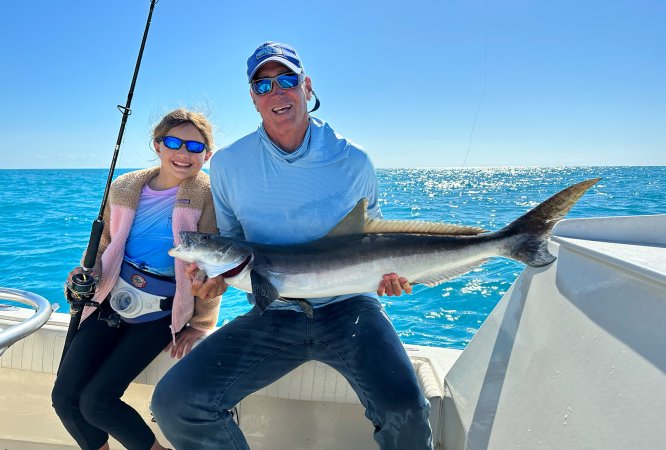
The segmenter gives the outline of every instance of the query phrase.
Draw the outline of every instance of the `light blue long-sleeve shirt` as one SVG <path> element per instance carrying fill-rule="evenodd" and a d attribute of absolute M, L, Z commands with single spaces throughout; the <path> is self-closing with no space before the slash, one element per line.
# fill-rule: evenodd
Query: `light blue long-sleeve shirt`
<path fill-rule="evenodd" d="M 324 236 L 339 223 L 361 198 L 368 199 L 368 214 L 372 217 L 382 217 L 377 201 L 378 197 L 377 180 L 373 165 L 368 156 L 359 146 L 337 134 L 327 123 L 312 117 L 301 147 L 290 153 L 284 152 L 272 142 L 261 125 L 257 130 L 217 152 L 211 160 L 210 175 L 218 227 L 222 235 L 242 238 L 254 242 L 272 244 L 287 244 L 307 242 Z M 309 299 L 312 306 L 316 308 L 355 296 L 354 295 Z M 270 308 L 301 310 L 296 303 L 274 302 Z M 255 302 L 250 294 L 249 302 Z M 376 293 L 365 293 L 372 296 Z"/>

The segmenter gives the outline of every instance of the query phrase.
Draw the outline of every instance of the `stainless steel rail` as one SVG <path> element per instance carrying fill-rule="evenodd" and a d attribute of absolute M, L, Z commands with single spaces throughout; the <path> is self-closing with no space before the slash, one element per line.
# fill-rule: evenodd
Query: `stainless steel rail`
<path fill-rule="evenodd" d="M 28 336 L 43 326 L 49 319 L 53 311 L 51 304 L 44 298 L 31 292 L 15 289 L 4 288 L 0 287 L 0 300 L 8 300 L 21 303 L 32 307 L 36 309 L 35 314 L 23 322 L 5 329 L 0 329 L 0 357 L 6 349 L 14 343 Z"/>

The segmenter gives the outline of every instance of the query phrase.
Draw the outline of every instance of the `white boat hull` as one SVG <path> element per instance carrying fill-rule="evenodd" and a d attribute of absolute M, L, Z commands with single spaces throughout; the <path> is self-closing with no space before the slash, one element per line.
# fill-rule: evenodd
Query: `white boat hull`
<path fill-rule="evenodd" d="M 478 449 L 662 449 L 666 448 L 666 291 L 666 215 L 618 218 L 569 220 L 562 222 L 555 228 L 552 249 L 559 257 L 555 264 L 539 269 L 526 269 L 493 311 L 447 375 L 444 443 L 447 450 Z"/>

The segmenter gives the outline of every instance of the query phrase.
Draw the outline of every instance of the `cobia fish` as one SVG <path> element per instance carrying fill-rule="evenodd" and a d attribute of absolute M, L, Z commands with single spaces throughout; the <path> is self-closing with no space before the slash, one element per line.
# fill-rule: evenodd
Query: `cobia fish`
<path fill-rule="evenodd" d="M 257 305 L 263 310 L 275 300 L 295 300 L 304 305 L 303 299 L 376 291 L 384 274 L 396 273 L 413 283 L 432 287 L 459 276 L 480 265 L 489 258 L 499 256 L 513 259 L 534 267 L 546 266 L 556 259 L 548 250 L 548 242 L 553 226 L 564 217 L 580 197 L 600 179 L 594 178 L 568 187 L 498 231 L 488 232 L 479 228 L 427 222 L 372 219 L 366 216 L 366 201 L 362 199 L 327 236 L 311 242 L 288 245 L 268 245 L 197 232 L 181 232 L 179 245 L 169 251 L 170 255 L 188 262 L 193 262 L 211 278 L 223 273 L 227 284 L 253 294 Z"/>

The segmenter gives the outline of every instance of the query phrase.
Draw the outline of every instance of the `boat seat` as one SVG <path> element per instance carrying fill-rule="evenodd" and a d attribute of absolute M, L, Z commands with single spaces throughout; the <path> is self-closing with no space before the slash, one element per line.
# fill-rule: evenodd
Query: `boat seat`
<path fill-rule="evenodd" d="M 270 385 L 256 392 L 255 395 L 265 397 L 282 399 L 319 401 L 352 404 L 360 404 L 358 397 L 345 378 L 333 368 L 323 363 L 316 361 L 309 361 Z M 420 384 L 427 398 L 444 396 L 442 390 L 429 361 L 412 358 L 412 362 Z M 171 367 L 175 362 L 168 354 L 162 354 L 138 376 L 135 382 L 146 384 L 155 384 Z"/>

